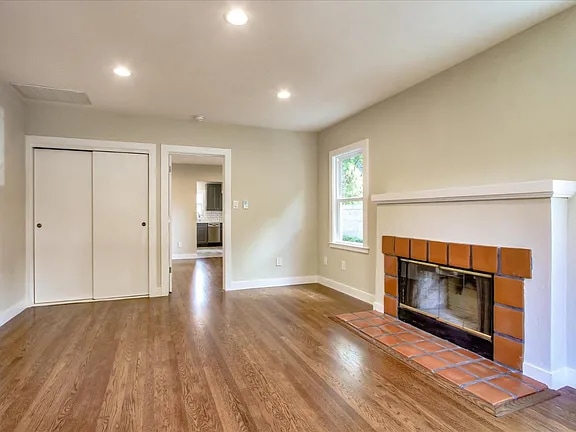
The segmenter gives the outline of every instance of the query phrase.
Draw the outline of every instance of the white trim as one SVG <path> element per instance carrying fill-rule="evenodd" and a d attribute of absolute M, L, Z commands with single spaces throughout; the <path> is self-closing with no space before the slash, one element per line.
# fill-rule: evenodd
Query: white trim
<path fill-rule="evenodd" d="M 366 254 L 368 254 L 370 250 L 370 248 L 366 246 L 358 246 L 351 244 L 334 242 L 330 242 L 328 247 L 335 249 L 347 250 L 348 251 Z"/>
<path fill-rule="evenodd" d="M 223 252 L 222 254 L 207 255 L 196 253 L 188 253 L 186 254 L 172 254 L 172 261 L 177 260 L 191 260 L 195 259 L 214 258 L 218 258 L 223 256 Z"/>
<path fill-rule="evenodd" d="M 334 150 L 329 152 L 329 244 L 341 244 L 335 240 L 335 212 L 334 203 L 336 199 L 336 188 L 334 188 L 334 181 L 333 176 L 334 172 L 335 158 L 357 150 L 361 150 L 363 154 L 363 242 L 363 247 L 368 247 L 368 218 L 369 188 L 370 184 L 369 179 L 369 141 L 367 138 Z"/>
<path fill-rule="evenodd" d="M 546 370 L 534 365 L 525 362 L 523 365 L 523 374 L 548 385 L 551 389 L 558 389 L 567 386 L 576 387 L 576 369 L 565 367 L 552 371 Z"/>
<path fill-rule="evenodd" d="M 383 303 L 378 302 L 374 302 L 373 305 L 373 310 L 378 311 L 376 312 L 384 313 L 384 307 Z"/>
<path fill-rule="evenodd" d="M 19 302 L 0 313 L 0 327 L 2 326 L 15 317 L 25 310 L 28 306 L 27 300 L 23 300 Z"/>
<path fill-rule="evenodd" d="M 237 290 L 241 290 L 259 288 L 268 288 L 289 286 L 296 285 L 300 285 L 316 283 L 319 277 L 315 276 L 307 276 L 291 277 L 279 278 L 263 279 L 240 281 L 234 281 L 229 291 Z"/>
<path fill-rule="evenodd" d="M 552 376 L 553 376 L 552 372 L 530 364 L 525 362 L 524 361 L 522 370 L 523 374 L 543 383 L 551 387 L 552 380 Z"/>
<path fill-rule="evenodd" d="M 375 299 L 374 295 L 350 286 L 344 284 L 321 276 L 318 276 L 318 283 L 327 287 L 335 290 L 367 303 L 373 304 Z"/>
<path fill-rule="evenodd" d="M 561 387 L 568 386 L 574 388 L 576 388 L 576 369 L 567 367 L 566 369 L 565 367 L 565 377 L 563 385 L 562 385 L 557 388 L 563 388 Z"/>
<path fill-rule="evenodd" d="M 570 198 L 576 194 L 576 182 L 561 180 L 543 180 L 539 181 L 532 181 L 502 184 L 460 187 L 441 189 L 386 193 L 372 195 L 371 200 L 378 204 L 404 204 L 421 203 L 500 200 L 523 199 L 552 198 Z"/>
<path fill-rule="evenodd" d="M 189 253 L 185 254 L 172 254 L 172 260 L 184 260 L 195 259 L 199 256 L 198 255 L 197 253 Z"/>
<path fill-rule="evenodd" d="M 238 290 L 279 287 L 317 283 L 334 290 L 370 304 L 374 303 L 374 295 L 370 294 L 358 289 L 321 276 L 312 275 L 306 276 L 279 278 L 264 279 L 241 281 L 234 281 L 230 290 Z"/>
<path fill-rule="evenodd" d="M 170 262 L 169 203 L 170 199 L 168 189 L 170 155 L 175 154 L 187 154 L 224 156 L 223 174 L 224 194 L 224 201 L 223 216 L 224 220 L 223 257 L 223 268 L 224 290 L 232 289 L 231 277 L 232 273 L 232 236 L 231 232 L 232 222 L 232 153 L 231 149 L 169 145 L 160 145 L 160 195 L 161 207 L 160 218 L 161 240 L 161 267 L 162 295 L 168 295 L 170 276 L 169 272 Z"/>
<path fill-rule="evenodd" d="M 157 195 L 156 158 L 157 144 L 116 141 L 104 141 L 98 140 L 27 135 L 25 146 L 26 198 L 26 270 L 27 304 L 31 306 L 34 302 L 34 262 L 33 249 L 34 245 L 33 214 L 34 193 L 33 182 L 33 148 L 72 149 L 98 151 L 107 151 L 148 154 L 149 182 L 149 222 L 149 242 L 148 246 L 149 254 L 149 297 L 162 295 L 158 288 L 157 273 L 158 262 L 157 257 Z"/>
<path fill-rule="evenodd" d="M 134 295 L 136 296 L 116 297 L 104 298 L 92 299 L 70 300 L 66 301 L 54 302 L 36 303 L 29 306 L 36 308 L 36 307 L 51 306 L 72 304 L 91 303 L 98 302 L 113 301 L 126 300 L 137 299 L 141 299 L 148 298 L 148 295 Z M 157 288 L 160 289 L 160 287 Z"/>

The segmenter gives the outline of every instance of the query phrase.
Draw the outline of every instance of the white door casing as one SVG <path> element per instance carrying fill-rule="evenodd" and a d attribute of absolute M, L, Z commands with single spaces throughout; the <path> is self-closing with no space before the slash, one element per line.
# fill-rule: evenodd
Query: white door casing
<path fill-rule="evenodd" d="M 83 151 L 34 149 L 34 203 L 33 207 L 34 253 L 34 281 L 35 285 L 34 302 L 39 303 L 92 299 L 92 153 Z"/>
<path fill-rule="evenodd" d="M 161 267 L 162 295 L 168 295 L 170 287 L 170 275 L 169 271 L 171 259 L 169 212 L 170 203 L 169 182 L 169 166 L 171 162 L 171 156 L 176 154 L 221 156 L 224 160 L 223 173 L 223 222 L 224 226 L 223 233 L 223 290 L 232 290 L 232 192 L 232 150 L 212 147 L 199 147 L 175 145 L 161 145 L 160 156 L 160 223 L 161 251 Z"/>
<path fill-rule="evenodd" d="M 168 242 L 170 249 L 168 256 L 169 260 L 169 293 L 172 293 L 173 287 L 173 273 L 172 268 L 173 264 L 172 255 L 173 254 L 172 247 L 172 231 L 173 227 L 172 222 L 172 169 L 172 159 L 170 155 L 169 165 L 168 186 L 168 195 L 170 198 L 170 204 L 168 207 L 168 221 L 169 227 L 168 232 L 169 236 L 169 240 Z"/>
<path fill-rule="evenodd" d="M 93 198 L 94 280 L 94 298 L 99 299 L 148 295 L 149 278 L 148 257 L 149 216 L 148 211 L 149 192 L 148 187 L 148 155 L 142 154 L 103 152 L 93 152 Z"/>

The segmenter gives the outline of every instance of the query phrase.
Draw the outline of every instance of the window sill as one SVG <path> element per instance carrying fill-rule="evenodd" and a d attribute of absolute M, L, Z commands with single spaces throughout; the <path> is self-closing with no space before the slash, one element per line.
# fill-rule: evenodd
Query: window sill
<path fill-rule="evenodd" d="M 351 245 L 353 244 L 340 243 L 330 242 L 329 245 L 330 248 L 345 250 L 359 253 L 368 254 L 370 250 L 369 247 L 363 246 Z"/>

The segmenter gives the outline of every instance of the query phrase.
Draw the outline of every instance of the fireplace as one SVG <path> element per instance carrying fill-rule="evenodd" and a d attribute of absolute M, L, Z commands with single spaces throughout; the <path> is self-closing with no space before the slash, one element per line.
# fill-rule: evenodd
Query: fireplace
<path fill-rule="evenodd" d="M 493 275 L 481 272 L 469 271 L 451 267 L 400 258 L 398 273 L 398 317 L 402 320 L 477 353 L 489 359 L 493 359 L 493 315 L 494 304 L 493 295 Z"/>
<path fill-rule="evenodd" d="M 384 255 L 384 288 L 383 309 L 386 314 L 395 317 L 493 360 L 515 369 L 522 370 L 524 351 L 524 280 L 532 277 L 532 252 L 528 249 L 482 245 L 451 243 L 432 240 L 389 236 L 382 236 L 382 251 Z"/>

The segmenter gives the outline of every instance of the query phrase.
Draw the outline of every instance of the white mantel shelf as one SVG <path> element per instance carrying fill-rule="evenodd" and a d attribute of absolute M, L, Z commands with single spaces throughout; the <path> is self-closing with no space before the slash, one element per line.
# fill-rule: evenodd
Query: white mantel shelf
<path fill-rule="evenodd" d="M 488 185 L 459 187 L 440 189 L 375 194 L 371 195 L 371 201 L 379 205 L 446 202 L 485 201 L 523 199 L 556 198 L 570 198 L 576 194 L 576 181 L 554 180 L 542 180 L 540 181 L 533 181 Z"/>

